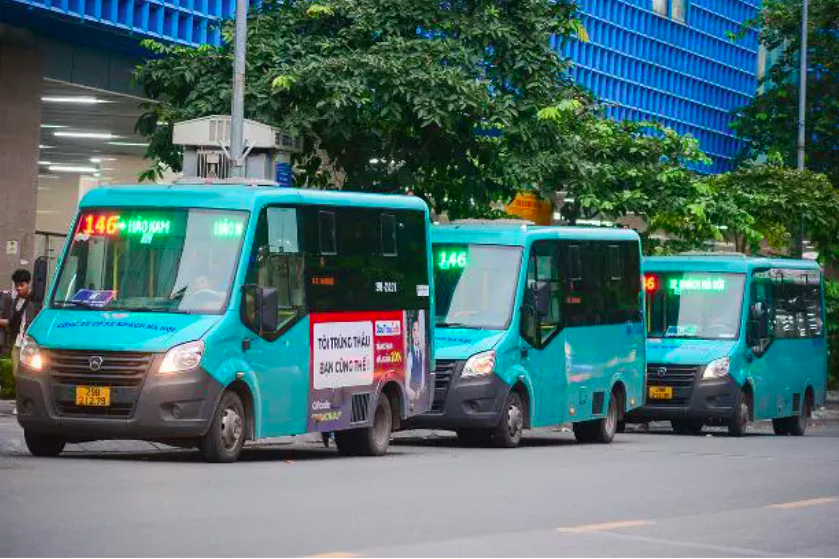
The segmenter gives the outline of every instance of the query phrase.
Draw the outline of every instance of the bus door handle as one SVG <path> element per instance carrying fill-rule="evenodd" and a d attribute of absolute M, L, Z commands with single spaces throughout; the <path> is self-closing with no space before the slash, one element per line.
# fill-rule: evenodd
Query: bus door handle
<path fill-rule="evenodd" d="M 521 353 L 521 358 L 524 359 L 528 358 L 529 354 L 529 351 L 527 347 L 523 346 L 522 346 L 520 351 Z"/>
<path fill-rule="evenodd" d="M 251 340 L 250 338 L 246 338 L 242 340 L 242 348 L 243 352 L 247 351 L 250 349 L 251 345 Z"/>

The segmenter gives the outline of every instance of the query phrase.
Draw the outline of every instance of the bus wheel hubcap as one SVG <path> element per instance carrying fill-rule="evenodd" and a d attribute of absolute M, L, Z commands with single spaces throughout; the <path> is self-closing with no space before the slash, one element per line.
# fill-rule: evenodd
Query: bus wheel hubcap
<path fill-rule="evenodd" d="M 230 408 L 226 408 L 223 413 L 221 422 L 222 434 L 222 441 L 224 446 L 227 450 L 234 448 L 239 442 L 242 432 L 242 427 L 243 423 L 240 415 L 236 409 Z"/>
<path fill-rule="evenodd" d="M 516 438 L 520 436 L 523 426 L 523 415 L 520 408 L 514 404 L 510 406 L 508 414 L 508 430 L 511 437 Z"/>

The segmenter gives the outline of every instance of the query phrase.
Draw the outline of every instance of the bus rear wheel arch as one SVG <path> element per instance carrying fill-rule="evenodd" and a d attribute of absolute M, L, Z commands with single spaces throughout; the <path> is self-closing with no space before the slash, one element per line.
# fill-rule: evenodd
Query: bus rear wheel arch
<path fill-rule="evenodd" d="M 335 436 L 336 447 L 341 454 L 348 456 L 381 456 L 387 452 L 394 424 L 394 406 L 391 402 L 391 397 L 388 390 L 383 389 L 378 397 L 370 424 L 365 427 L 336 431 Z"/>
<path fill-rule="evenodd" d="M 798 414 L 793 416 L 781 418 L 773 419 L 773 429 L 776 435 L 780 435 L 803 436 L 806 432 L 808 421 L 811 416 L 814 405 L 814 392 L 809 385 L 805 391 L 803 401 Z"/>
<path fill-rule="evenodd" d="M 622 383 L 616 383 L 613 388 L 609 396 L 606 412 L 602 418 L 574 423 L 573 430 L 576 440 L 580 443 L 601 443 L 606 444 L 611 443 L 618 429 L 618 425 L 622 417 L 623 402 L 625 397 L 625 392 Z"/>

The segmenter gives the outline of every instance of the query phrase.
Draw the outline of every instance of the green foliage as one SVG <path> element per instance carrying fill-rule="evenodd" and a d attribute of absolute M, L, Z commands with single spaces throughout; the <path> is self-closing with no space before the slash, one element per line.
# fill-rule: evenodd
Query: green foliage
<path fill-rule="evenodd" d="M 768 72 L 763 83 L 765 88 L 750 105 L 738 111 L 738 117 L 732 126 L 740 136 L 748 140 L 748 148 L 743 155 L 745 159 L 753 159 L 765 153 L 777 152 L 782 154 L 787 165 L 792 167 L 796 166 L 796 154 L 798 107 L 798 78 L 802 0 L 766 0 L 757 23 L 761 28 L 761 40 L 770 52 L 776 49 L 780 50 L 780 56 Z M 839 6 L 839 0 L 811 0 L 809 7 L 807 104 L 806 108 L 807 156 L 807 168 L 827 175 L 834 185 L 839 185 L 839 128 L 836 124 L 839 120 Z"/>
<path fill-rule="evenodd" d="M 567 75 L 567 63 L 550 47 L 550 35 L 569 37 L 583 32 L 572 1 L 527 0 L 501 4 L 488 0 L 465 3 L 442 3 L 413 0 L 396 3 L 379 0 L 268 1 L 249 15 L 246 116 L 304 135 L 306 152 L 295 160 L 298 184 L 309 188 L 348 184 L 354 189 L 381 192 L 400 192 L 410 187 L 438 209 L 448 209 L 453 216 L 468 214 L 473 207 L 510 197 L 516 187 L 525 185 L 526 178 L 505 171 L 504 147 L 514 140 L 506 130 L 524 130 L 538 122 L 537 111 L 577 94 Z M 181 153 L 171 144 L 170 122 L 230 111 L 232 49 L 229 43 L 219 48 L 196 49 L 147 43 L 157 56 L 136 70 L 146 95 L 157 102 L 147 105 L 137 128 L 150 137 L 149 156 L 178 170 Z M 233 31 L 228 21 L 223 34 L 229 40 Z"/>
<path fill-rule="evenodd" d="M 702 182 L 683 165 L 706 161 L 696 142 L 653 123 L 616 123 L 607 119 L 595 101 L 570 81 L 567 64 L 551 46 L 551 37 L 588 39 L 571 0 L 527 0 L 505 3 L 487 0 L 465 3 L 443 3 L 411 0 L 395 3 L 384 0 L 324 0 L 268 2 L 249 16 L 246 116 L 303 134 L 306 152 L 295 159 L 297 184 L 306 187 L 349 186 L 355 190 L 415 193 L 452 218 L 484 216 L 491 202 L 510 200 L 516 191 L 537 188 L 546 194 L 564 188 L 579 201 L 567 210 L 569 219 L 599 215 L 616 218 L 632 211 L 650 218 L 657 228 L 693 239 L 715 234 L 705 216 Z M 231 47 L 196 49 L 148 44 L 158 56 L 137 69 L 137 78 L 151 100 L 137 128 L 150 137 L 148 156 L 179 170 L 181 153 L 171 142 L 170 122 L 230 111 Z"/>
<path fill-rule="evenodd" d="M 714 201 L 714 222 L 728 227 L 736 236 L 739 251 L 757 250 L 760 241 L 766 241 L 772 248 L 783 249 L 789 246 L 790 239 L 803 219 L 807 237 L 816 244 L 823 261 L 834 261 L 839 255 L 839 194 L 832 186 L 825 175 L 807 171 L 800 172 L 785 166 L 780 156 L 771 156 L 766 163 L 748 162 L 732 172 L 707 178 Z"/>
<path fill-rule="evenodd" d="M 0 399 L 10 399 L 15 397 L 15 380 L 13 375 L 11 359 L 5 358 L 0 358 Z"/>

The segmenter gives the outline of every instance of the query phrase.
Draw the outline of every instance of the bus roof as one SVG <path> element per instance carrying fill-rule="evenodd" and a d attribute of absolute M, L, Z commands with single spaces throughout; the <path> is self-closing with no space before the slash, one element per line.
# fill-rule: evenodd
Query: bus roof
<path fill-rule="evenodd" d="M 820 270 L 820 266 L 816 261 L 808 260 L 756 257 L 752 257 L 740 254 L 722 253 L 716 255 L 712 253 L 704 254 L 687 254 L 672 256 L 648 257 L 644 259 L 643 267 L 645 271 L 697 271 L 745 273 L 758 268 L 778 268 Z"/>
<path fill-rule="evenodd" d="M 556 239 L 562 239 L 628 241 L 639 242 L 639 237 L 635 231 L 628 229 L 584 227 L 548 226 L 538 226 L 519 224 L 512 224 L 508 222 L 495 224 L 466 224 L 436 225 L 432 227 L 432 241 L 443 243 L 466 243 L 523 246 L 535 240 Z"/>
<path fill-rule="evenodd" d="M 427 206 L 422 199 L 412 196 L 375 194 L 344 191 L 327 191 L 246 185 L 224 185 L 182 184 L 113 186 L 98 188 L 87 193 L 80 203 L 80 207 L 146 207 L 195 208 L 238 210 L 250 210 L 271 203 L 284 204 L 319 204 L 335 206 L 353 206 L 419 210 L 427 213 Z"/>

